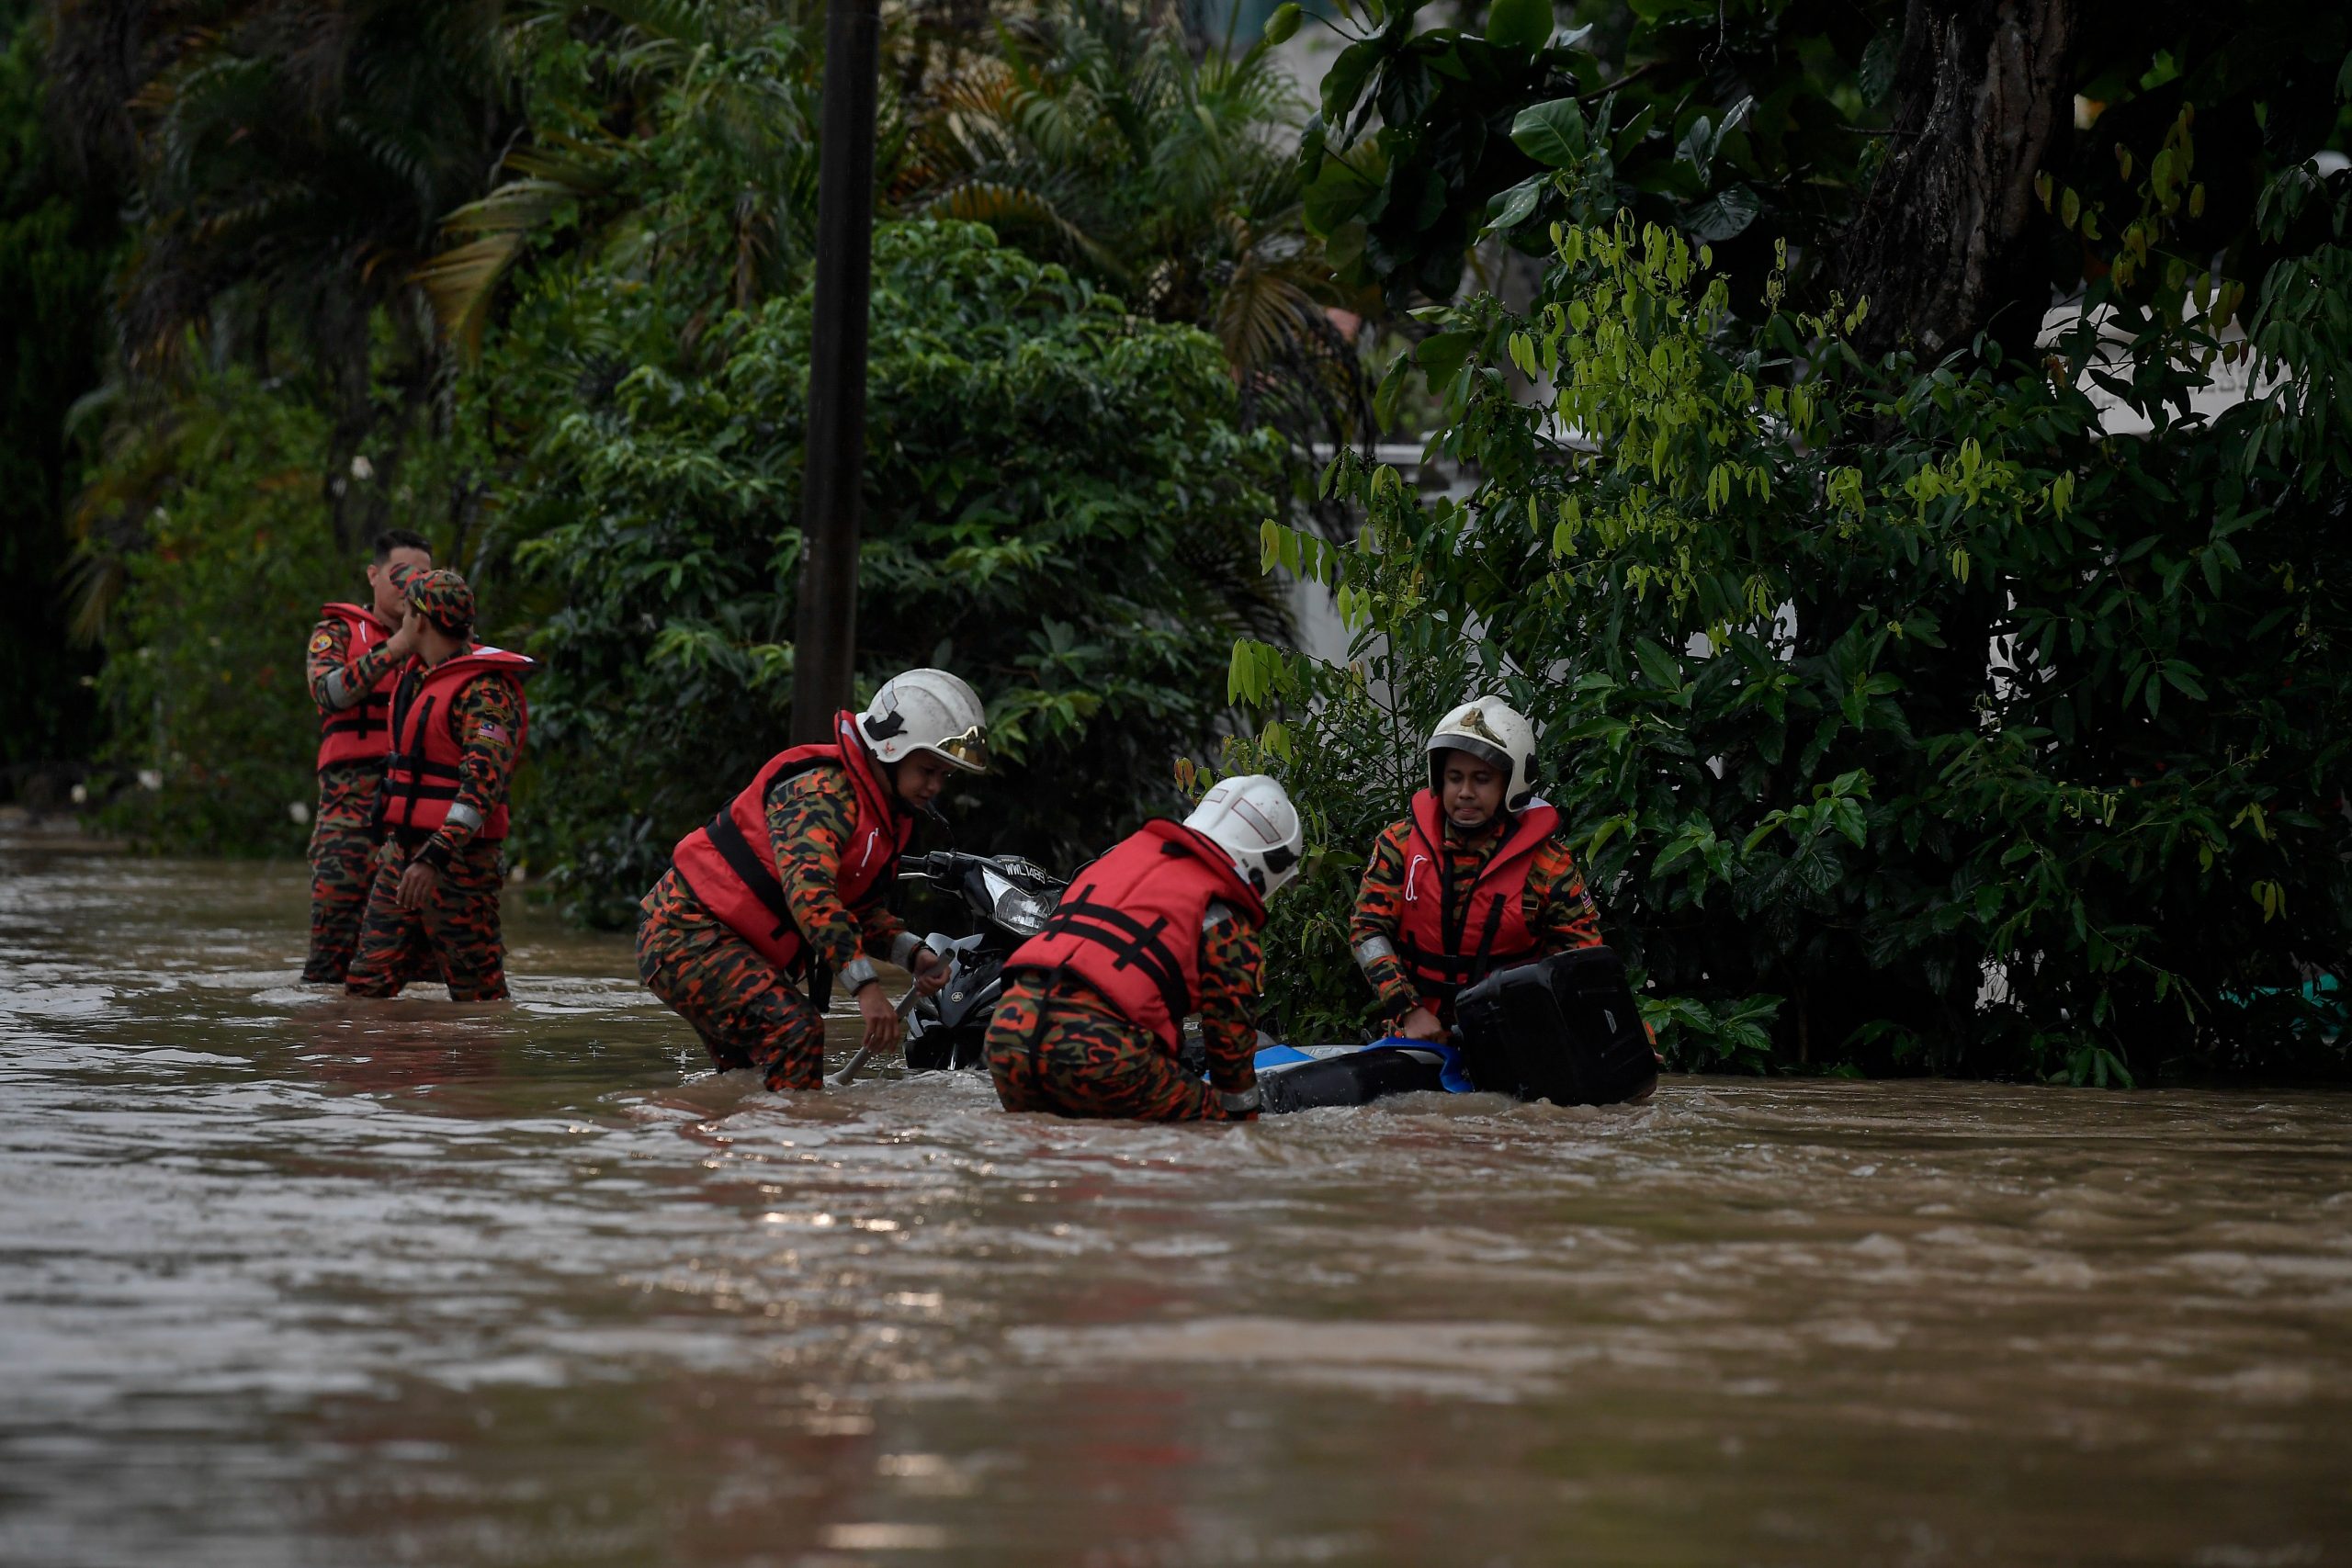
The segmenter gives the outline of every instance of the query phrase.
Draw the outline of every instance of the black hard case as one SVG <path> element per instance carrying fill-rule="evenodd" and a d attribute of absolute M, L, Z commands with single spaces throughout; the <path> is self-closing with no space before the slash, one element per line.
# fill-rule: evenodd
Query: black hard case
<path fill-rule="evenodd" d="M 1492 975 L 1464 989 L 1456 998 L 1454 1039 L 1461 1051 L 1464 1067 L 1479 1089 L 1565 1105 L 1608 1105 L 1642 1098 L 1657 1087 L 1656 1060 L 1621 959 L 1606 946 L 1574 950 Z"/>

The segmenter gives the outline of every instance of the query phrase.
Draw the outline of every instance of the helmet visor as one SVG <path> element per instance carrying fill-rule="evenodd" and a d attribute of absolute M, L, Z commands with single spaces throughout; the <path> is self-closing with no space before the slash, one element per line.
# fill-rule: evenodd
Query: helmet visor
<path fill-rule="evenodd" d="M 1444 733 L 1432 739 L 1428 749 L 1433 779 L 1442 777 L 1442 753 L 1450 750 L 1458 751 L 1491 765 L 1501 773 L 1507 784 L 1511 780 L 1514 764 L 1510 753 L 1500 745 L 1460 733 Z"/>
<path fill-rule="evenodd" d="M 960 734 L 945 738 L 920 748 L 941 756 L 956 765 L 975 773 L 985 773 L 990 764 L 985 726 L 975 724 Z"/>

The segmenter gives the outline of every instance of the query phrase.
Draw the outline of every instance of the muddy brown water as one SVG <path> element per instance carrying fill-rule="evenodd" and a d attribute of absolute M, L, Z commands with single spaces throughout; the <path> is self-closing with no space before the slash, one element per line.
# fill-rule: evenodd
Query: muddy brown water
<path fill-rule="evenodd" d="M 1224 1129 L 1160 1129 L 1005 1116 L 975 1077 L 883 1078 L 828 1096 L 780 1098 L 707 1069 L 689 1032 L 635 987 L 627 943 L 514 913 L 514 1004 L 350 1003 L 293 984 L 304 930 L 300 869 L 103 859 L 0 845 L 0 1562 L 41 1565 L 1071 1563 L 2188 1564 L 2224 1568 L 2352 1561 L 2352 1100 L 2325 1094 L 2065 1091 L 1975 1085 L 1669 1079 L 1649 1106 L 1595 1113 L 1438 1096 Z"/>

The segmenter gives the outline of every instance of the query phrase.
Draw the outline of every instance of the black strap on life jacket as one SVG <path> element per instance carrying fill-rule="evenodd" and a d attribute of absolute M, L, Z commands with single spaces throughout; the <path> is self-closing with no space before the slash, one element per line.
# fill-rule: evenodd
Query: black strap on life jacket
<path fill-rule="evenodd" d="M 731 818 L 731 801 L 705 825 L 704 830 L 723 861 L 776 921 L 766 938 L 773 942 L 797 926 L 787 898 L 768 858 L 756 851 Z M 821 1014 L 830 1003 L 832 976 L 831 966 L 819 961 L 804 942 L 804 953 L 808 961 L 809 998 Z M 784 783 L 830 760 L 812 757 L 778 772 L 771 780 L 762 797 L 762 808 Z"/>
<path fill-rule="evenodd" d="M 322 736 L 329 736 L 343 733 L 379 730 L 387 727 L 387 713 L 390 705 L 390 696 L 380 692 L 371 692 L 360 703 L 322 720 Z"/>
<path fill-rule="evenodd" d="M 1505 912 L 1505 895 L 1490 898 L 1487 916 L 1476 947 L 1467 952 L 1431 952 L 1418 945 L 1400 931 L 1397 939 L 1398 953 L 1416 978 L 1425 982 L 1432 992 L 1446 996 L 1476 981 L 1499 965 L 1519 962 L 1527 953 L 1497 953 L 1494 950 Z"/>
<path fill-rule="evenodd" d="M 413 827 L 414 803 L 426 798 L 455 800 L 458 791 L 455 782 L 442 786 L 424 783 L 425 777 L 458 778 L 458 769 L 427 761 L 422 750 L 423 737 L 431 721 L 436 698 L 427 697 L 420 714 L 416 732 L 419 750 L 413 754 L 394 750 L 385 760 L 386 782 L 382 795 L 390 820 L 395 798 L 401 804 L 393 825 L 404 829 Z M 393 702 L 393 735 L 396 745 L 403 727 L 408 704 L 414 700 L 416 686 L 404 680 Z M 410 679 L 421 682 L 421 675 Z"/>
<path fill-rule="evenodd" d="M 721 809 L 705 827 L 705 831 L 727 865 L 778 922 L 768 934 L 769 941 L 777 940 L 796 925 L 785 890 L 765 858 L 757 853 L 733 820 L 729 809 Z"/>
<path fill-rule="evenodd" d="M 1048 938 L 1065 936 L 1095 943 L 1114 953 L 1114 970 L 1134 966 L 1141 970 L 1158 990 L 1171 1020 L 1181 1021 L 1192 1010 L 1193 1001 L 1183 978 L 1181 963 L 1162 939 L 1169 923 L 1164 915 L 1148 926 L 1120 908 L 1092 900 L 1093 884 L 1074 888 L 1063 897 L 1039 934 Z"/>

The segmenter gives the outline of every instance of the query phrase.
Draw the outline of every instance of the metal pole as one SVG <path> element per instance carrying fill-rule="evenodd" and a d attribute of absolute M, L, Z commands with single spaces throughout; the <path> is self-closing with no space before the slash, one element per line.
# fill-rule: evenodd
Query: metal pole
<path fill-rule="evenodd" d="M 829 0 L 820 152 L 820 187 L 802 526 L 802 544 L 791 739 L 797 744 L 830 739 L 832 715 L 850 702 L 853 682 L 866 391 L 878 51 L 878 0 Z"/>

